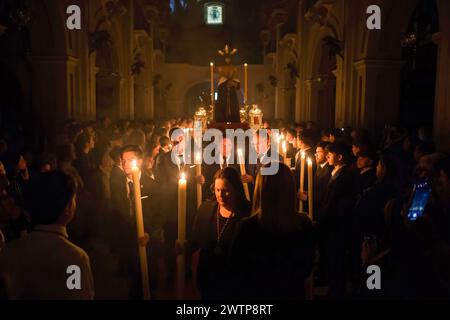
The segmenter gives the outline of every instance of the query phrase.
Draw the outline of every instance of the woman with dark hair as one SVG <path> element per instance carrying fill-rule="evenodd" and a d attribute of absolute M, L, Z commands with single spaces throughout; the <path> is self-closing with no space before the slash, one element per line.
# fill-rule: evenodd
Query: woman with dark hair
<path fill-rule="evenodd" d="M 387 228 L 385 220 L 385 208 L 389 201 L 397 197 L 400 191 L 400 163 L 397 158 L 389 155 L 381 154 L 376 170 L 377 176 L 377 181 L 374 186 L 364 191 L 355 206 L 353 213 L 352 250 L 352 263 L 353 271 L 355 276 L 354 280 L 359 283 L 359 278 L 361 267 L 361 249 L 365 240 L 370 239 L 380 245 L 387 233 Z"/>
<path fill-rule="evenodd" d="M 314 243 L 312 229 L 312 223 L 306 215 L 297 213 L 296 206 L 296 193 L 294 179 L 290 169 L 285 164 L 280 164 L 278 173 L 274 175 L 258 175 L 254 191 L 253 216 L 242 221 L 239 227 L 231 250 L 231 262 L 236 278 L 235 297 L 246 299 L 305 299 L 305 280 L 311 275 L 315 254 Z"/>
<path fill-rule="evenodd" d="M 202 299 L 223 299 L 230 298 L 232 274 L 229 265 L 229 252 L 234 235 L 237 223 L 241 220 L 249 215 L 250 209 L 250 204 L 246 199 L 243 187 L 238 173 L 234 169 L 227 167 L 217 172 L 214 177 L 214 186 L 215 200 L 207 201 L 200 207 L 194 221 L 192 242 L 194 255 L 193 258 L 193 270 L 197 277 L 197 285 L 200 291 Z M 196 266 L 198 257 L 198 265 Z"/>

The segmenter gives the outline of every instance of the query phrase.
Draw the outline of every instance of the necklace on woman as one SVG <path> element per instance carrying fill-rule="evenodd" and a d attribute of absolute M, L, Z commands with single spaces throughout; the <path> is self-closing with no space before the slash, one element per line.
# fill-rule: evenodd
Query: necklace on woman
<path fill-rule="evenodd" d="M 218 207 L 216 215 L 216 226 L 217 244 L 215 249 L 214 250 L 214 254 L 217 256 L 221 256 L 223 253 L 220 242 L 224 232 L 229 223 L 229 222 L 234 215 L 234 213 L 230 213 L 232 214 L 227 218 L 225 223 L 221 229 L 220 226 L 220 207 Z"/>

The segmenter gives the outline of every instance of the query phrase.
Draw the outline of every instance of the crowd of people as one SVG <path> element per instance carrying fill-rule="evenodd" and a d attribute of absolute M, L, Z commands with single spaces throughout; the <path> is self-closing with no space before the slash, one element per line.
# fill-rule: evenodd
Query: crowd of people
<path fill-rule="evenodd" d="M 257 164 L 246 163 L 246 173 L 242 175 L 235 152 L 234 143 L 225 137 L 217 141 L 220 163 L 202 164 L 201 177 L 185 157 L 194 147 L 187 144 L 186 134 L 191 134 L 194 124 L 191 119 L 173 119 L 157 122 L 124 121 L 116 124 L 108 116 L 98 122 L 85 123 L 67 122 L 39 154 L 14 147 L 14 141 L 0 139 L 0 299 L 142 299 L 138 243 L 147 245 L 151 293 L 154 299 L 174 298 L 176 269 L 178 217 L 178 180 L 182 171 L 187 176 L 186 278 L 191 280 L 202 299 L 302 299 L 314 297 L 314 287 L 328 288 L 327 297 L 333 299 L 348 298 L 383 299 L 450 298 L 450 154 L 438 153 L 429 132 L 424 127 L 412 133 L 396 127 L 386 127 L 379 137 L 370 136 L 368 132 L 349 128 L 326 130 L 319 128 L 312 122 L 301 124 L 263 123 L 269 135 L 265 136 L 256 131 L 246 147 L 253 148 L 258 156 Z M 146 236 L 137 240 L 132 171 L 134 162 L 141 168 L 140 182 L 143 213 Z M 422 217 L 412 220 L 408 215 L 416 185 L 422 180 L 429 184 L 432 190 Z M 367 285 L 367 266 L 380 266 L 382 286 L 380 290 L 370 290 Z M 285 138 L 287 149 L 283 156 L 271 147 L 271 130 L 278 128 Z M 301 184 L 301 154 L 313 160 L 313 186 L 308 186 L 307 174 Z M 68 266 L 78 266 L 81 271 L 81 289 L 68 289 Z M 270 165 L 263 160 L 269 155 L 281 162 L 276 175 L 260 175 L 261 168 Z M 313 187 L 313 220 L 308 217 L 308 192 L 299 190 L 302 183 L 305 191 Z M 202 204 L 197 204 L 197 185 L 202 185 Z M 249 188 L 250 199 L 245 195 L 244 184 Z M 299 202 L 303 203 L 303 213 L 299 209 Z"/>

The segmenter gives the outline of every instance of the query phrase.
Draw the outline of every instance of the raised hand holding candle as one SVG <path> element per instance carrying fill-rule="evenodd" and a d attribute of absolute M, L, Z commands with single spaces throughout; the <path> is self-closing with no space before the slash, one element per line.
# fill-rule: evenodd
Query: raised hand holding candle
<path fill-rule="evenodd" d="M 136 218 L 137 234 L 139 250 L 140 266 L 142 285 L 143 294 L 144 300 L 151 300 L 150 291 L 148 270 L 148 266 L 146 245 L 141 245 L 139 240 L 145 237 L 143 217 L 142 202 L 141 198 L 140 177 L 140 171 L 138 166 L 136 160 L 134 160 L 132 166 L 132 171 L 134 191 L 135 213 Z"/>
<path fill-rule="evenodd" d="M 240 166 L 241 174 L 242 176 L 246 175 L 245 163 L 243 153 L 241 149 L 238 149 L 238 154 Z M 248 185 L 247 183 L 243 183 L 243 186 L 246 197 L 249 202 L 250 200 L 250 195 Z"/>

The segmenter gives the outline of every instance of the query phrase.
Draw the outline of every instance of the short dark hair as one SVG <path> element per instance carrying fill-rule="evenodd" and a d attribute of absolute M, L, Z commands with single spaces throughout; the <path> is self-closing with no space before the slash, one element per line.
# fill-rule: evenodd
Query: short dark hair
<path fill-rule="evenodd" d="M 342 161 L 345 163 L 349 163 L 351 156 L 351 152 L 349 147 L 347 144 L 340 142 L 336 142 L 328 145 L 327 150 L 331 153 L 335 153 L 342 156 Z"/>
<path fill-rule="evenodd" d="M 182 129 L 178 127 L 174 127 L 170 129 L 168 138 L 172 141 L 172 137 L 173 133 L 177 130 L 182 130 Z"/>
<path fill-rule="evenodd" d="M 379 157 L 377 153 L 372 150 L 368 149 L 362 149 L 357 155 L 358 157 L 367 158 L 373 161 L 374 166 L 375 165 L 378 163 Z"/>
<path fill-rule="evenodd" d="M 317 142 L 316 148 L 321 148 L 325 150 L 329 145 L 330 143 L 329 142 L 321 141 L 318 144 Z"/>
<path fill-rule="evenodd" d="M 125 146 L 121 149 L 120 156 L 122 158 L 124 154 L 125 153 L 130 152 L 134 152 L 137 157 L 137 158 L 142 159 L 143 157 L 143 152 L 141 148 L 139 146 L 135 145 L 128 145 L 126 146 Z"/>
<path fill-rule="evenodd" d="M 29 188 L 26 189 L 25 194 L 25 206 L 28 210 L 30 214 L 32 223 L 35 225 L 39 224 L 44 225 L 48 225 L 55 224 L 76 193 L 76 184 L 74 180 L 71 176 L 60 171 L 51 171 L 53 172 L 42 173 L 35 177 L 30 183 Z"/>
<path fill-rule="evenodd" d="M 315 141 L 313 132 L 309 129 L 307 129 L 300 133 L 299 139 L 306 145 L 312 147 L 315 145 Z"/>
<path fill-rule="evenodd" d="M 170 140 L 168 137 L 164 136 L 160 136 L 158 140 L 158 142 L 161 147 L 165 147 L 169 145 L 171 141 Z"/>
<path fill-rule="evenodd" d="M 112 148 L 109 153 L 110 158 L 114 161 L 118 161 L 121 157 L 121 154 L 122 148 L 118 146 Z"/>

